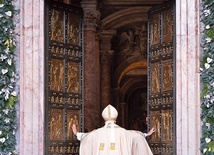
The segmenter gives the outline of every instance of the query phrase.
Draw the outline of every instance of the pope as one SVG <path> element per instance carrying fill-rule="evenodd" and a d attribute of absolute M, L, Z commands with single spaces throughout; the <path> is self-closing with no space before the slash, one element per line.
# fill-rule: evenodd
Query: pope
<path fill-rule="evenodd" d="M 72 128 L 73 132 L 77 137 L 78 140 L 80 140 L 80 149 L 79 151 L 80 155 L 153 155 L 149 146 L 145 138 L 145 134 L 139 131 L 131 130 L 127 130 L 121 127 L 116 124 L 116 121 L 118 114 L 117 110 L 111 105 L 109 105 L 102 111 L 102 116 L 105 121 L 105 125 L 102 127 L 87 133 L 83 133 L 77 132 L 76 128 L 77 127 L 73 124 Z M 154 129 L 152 131 L 149 133 L 153 133 Z"/>

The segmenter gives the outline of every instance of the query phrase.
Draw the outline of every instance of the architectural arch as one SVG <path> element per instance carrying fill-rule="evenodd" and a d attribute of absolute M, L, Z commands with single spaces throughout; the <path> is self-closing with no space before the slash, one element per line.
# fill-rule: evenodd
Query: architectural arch
<path fill-rule="evenodd" d="M 114 74 L 113 82 L 113 86 L 115 87 L 119 87 L 121 80 L 127 72 L 128 72 L 133 69 L 139 68 L 142 69 L 146 69 L 147 67 L 147 63 L 146 59 L 141 57 L 136 57 L 138 58 L 131 58 L 121 63 L 116 70 Z"/>
<path fill-rule="evenodd" d="M 121 86 L 120 97 L 121 95 L 120 100 L 122 102 L 126 102 L 126 101 L 129 96 L 128 94 L 132 94 L 136 89 L 145 88 L 147 88 L 147 81 L 143 80 L 147 77 L 143 78 L 139 77 L 137 78 L 131 79 L 126 82 L 123 86 L 122 88 Z"/>
<path fill-rule="evenodd" d="M 130 8 L 124 9 L 115 13 L 112 14 L 105 18 L 101 20 L 102 26 L 102 27 L 104 30 L 111 29 L 117 29 L 125 25 L 132 23 L 138 23 L 139 21 L 142 22 L 147 22 L 148 17 L 147 13 L 150 8 L 151 7 L 144 8 L 146 7 L 132 7 Z"/>

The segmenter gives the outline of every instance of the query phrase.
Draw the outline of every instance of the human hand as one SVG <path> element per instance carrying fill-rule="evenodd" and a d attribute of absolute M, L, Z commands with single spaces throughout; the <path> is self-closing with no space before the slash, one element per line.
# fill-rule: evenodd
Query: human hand
<path fill-rule="evenodd" d="M 77 132 L 76 125 L 74 123 L 72 126 L 72 130 L 75 135 L 77 134 Z"/>
<path fill-rule="evenodd" d="M 155 132 L 155 128 L 154 130 L 153 126 L 147 134 L 147 136 L 149 136 Z"/>

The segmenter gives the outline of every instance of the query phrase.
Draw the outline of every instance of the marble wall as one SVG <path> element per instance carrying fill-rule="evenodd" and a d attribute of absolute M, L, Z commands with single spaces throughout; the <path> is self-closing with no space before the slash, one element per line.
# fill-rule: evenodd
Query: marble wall
<path fill-rule="evenodd" d="M 17 5 L 20 7 L 20 54 L 19 52 L 20 66 L 20 124 L 19 128 L 20 132 L 20 136 L 18 140 L 20 155 L 40 155 L 44 154 L 44 141 L 45 137 L 44 130 L 44 121 L 45 115 L 44 111 L 45 107 L 44 100 L 44 51 L 44 0 L 19 0 Z M 177 53 L 176 60 L 176 123 L 177 155 L 191 155 L 189 154 L 199 155 L 200 153 L 199 149 L 200 145 L 200 101 L 199 97 L 200 89 L 200 81 L 198 72 L 199 66 L 199 46 L 200 42 L 199 37 L 199 0 L 176 0 L 176 49 Z"/>
<path fill-rule="evenodd" d="M 199 16 L 200 0 L 187 0 L 189 1 L 181 0 L 176 0 L 176 53 L 177 51 L 176 60 L 176 122 L 176 133 L 177 155 L 199 155 L 200 153 L 199 149 L 200 145 L 200 97 L 200 89 L 199 66 L 200 43 L 199 20 Z"/>
<path fill-rule="evenodd" d="M 45 118 L 44 109 L 45 109 L 44 105 L 44 60 L 45 62 L 44 48 L 44 0 L 19 0 L 20 12 L 20 59 L 20 66 L 19 70 L 20 82 L 20 122 L 19 131 L 20 129 L 19 149 L 20 155 L 40 155 L 44 154 L 44 137 L 45 139 L 44 130 L 44 116 Z"/>

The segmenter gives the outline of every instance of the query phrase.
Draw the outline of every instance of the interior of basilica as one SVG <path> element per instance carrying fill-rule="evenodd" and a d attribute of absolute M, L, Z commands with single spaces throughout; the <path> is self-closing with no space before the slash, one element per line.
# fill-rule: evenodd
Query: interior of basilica
<path fill-rule="evenodd" d="M 150 10 L 168 2 L 170 0 L 152 0 L 148 1 L 140 0 L 134 0 L 128 1 L 122 0 L 99 0 L 98 3 L 98 7 L 100 11 L 100 23 L 101 41 L 100 45 L 101 49 L 101 57 L 104 55 L 102 52 L 108 50 L 109 59 L 111 67 L 110 72 L 110 78 L 111 90 L 110 103 L 118 107 L 119 111 L 120 115 L 119 120 L 120 125 L 126 128 L 131 129 L 136 129 L 141 131 L 145 131 L 145 122 L 147 114 L 147 87 L 148 85 L 147 66 L 148 68 L 147 61 L 148 29 L 149 13 Z M 110 33 L 110 41 L 106 42 L 105 33 Z M 117 95 L 116 100 L 114 96 L 114 91 L 116 91 Z M 118 104 L 123 105 L 119 107 Z"/>

